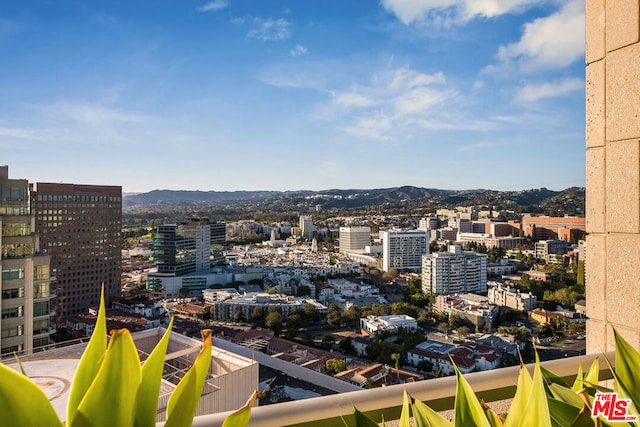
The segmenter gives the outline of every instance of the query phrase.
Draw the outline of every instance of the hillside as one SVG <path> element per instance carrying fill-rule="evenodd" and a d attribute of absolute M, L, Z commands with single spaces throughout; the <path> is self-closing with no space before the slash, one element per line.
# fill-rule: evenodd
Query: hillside
<path fill-rule="evenodd" d="M 485 205 L 498 210 L 509 210 L 517 212 L 532 212 L 553 215 L 580 215 L 584 213 L 585 189 L 574 187 L 560 191 L 555 191 L 544 188 L 519 191 L 499 191 L 482 189 L 470 190 L 449 190 L 431 189 L 409 186 L 381 189 L 336 189 L 317 191 L 290 191 L 286 192 L 272 191 L 191 191 L 155 190 L 150 192 L 123 196 L 123 206 L 125 213 L 171 211 L 205 213 L 213 217 L 222 216 L 271 212 L 307 212 L 319 206 L 322 211 L 342 210 L 356 214 L 358 210 L 375 210 L 388 213 L 411 212 L 427 213 L 438 208 L 448 208 L 463 205 Z"/>

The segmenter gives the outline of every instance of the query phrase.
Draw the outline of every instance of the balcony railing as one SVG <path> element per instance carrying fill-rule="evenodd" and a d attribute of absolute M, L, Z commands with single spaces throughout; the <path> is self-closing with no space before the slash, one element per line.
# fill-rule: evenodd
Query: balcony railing
<path fill-rule="evenodd" d="M 456 386 L 455 376 L 441 378 L 352 392 L 262 406 L 253 408 L 249 425 L 265 427 L 274 426 L 290 426 L 309 427 L 333 425 L 343 425 L 341 417 L 354 426 L 353 405 L 376 421 L 399 419 L 404 389 L 413 397 L 425 403 L 437 411 L 443 411 L 453 408 Z M 479 397 L 489 402 L 512 398 L 515 392 L 519 370 L 519 366 L 467 374 L 465 378 Z M 599 358 L 600 380 L 606 380 L 612 377 L 605 359 L 605 355 L 613 364 L 615 356 L 614 351 L 603 355 L 589 355 L 542 362 L 542 366 L 558 375 L 571 384 L 576 377 L 580 360 L 586 370 L 595 358 Z M 192 426 L 197 427 L 205 427 L 221 426 L 225 418 L 230 412 L 195 417 Z M 532 373 L 534 367 L 531 363 L 527 367 Z"/>

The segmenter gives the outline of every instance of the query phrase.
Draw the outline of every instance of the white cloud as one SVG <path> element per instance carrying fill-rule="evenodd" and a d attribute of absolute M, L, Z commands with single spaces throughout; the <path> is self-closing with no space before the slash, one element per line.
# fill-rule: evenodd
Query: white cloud
<path fill-rule="evenodd" d="M 498 55 L 501 65 L 506 66 L 515 61 L 518 66 L 524 71 L 543 69 L 559 69 L 567 66 L 583 57 L 585 45 L 585 5 L 583 0 L 570 0 L 557 12 L 547 17 L 537 19 L 525 25 L 522 37 L 519 41 L 499 48 Z"/>
<path fill-rule="evenodd" d="M 270 41 L 288 39 L 290 36 L 289 28 L 290 24 L 287 20 L 281 18 L 276 20 L 270 19 L 254 18 L 253 22 L 257 26 L 251 30 L 247 34 L 248 37 L 254 38 L 265 41 Z"/>
<path fill-rule="evenodd" d="M 446 26 L 464 24 L 478 17 L 491 18 L 510 13 L 518 13 L 533 5 L 538 5 L 546 0 L 381 0 L 382 6 L 393 14 L 406 25 L 423 23 L 427 22 Z"/>
<path fill-rule="evenodd" d="M 341 127 L 348 133 L 355 136 L 386 141 L 399 140 L 409 138 L 416 129 L 429 129 L 440 128 L 451 120 L 444 117 L 440 109 L 457 98 L 458 92 L 454 89 L 445 85 L 446 79 L 444 73 L 425 74 L 409 68 L 398 68 L 373 76 L 370 84 L 355 87 L 343 92 L 332 92 L 331 105 L 322 111 L 333 112 L 322 118 L 337 121 L 345 122 Z"/>
<path fill-rule="evenodd" d="M 302 45 L 298 44 L 290 51 L 291 56 L 295 57 L 303 55 L 307 53 L 308 53 L 308 49 Z"/>
<path fill-rule="evenodd" d="M 21 139 L 41 139 L 42 135 L 35 131 L 30 129 L 14 128 L 0 127 L 0 138 Z"/>
<path fill-rule="evenodd" d="M 334 94 L 333 102 L 339 105 L 349 107 L 365 107 L 372 106 L 375 102 L 371 99 L 365 96 L 355 93 L 340 93 L 338 94 Z"/>
<path fill-rule="evenodd" d="M 96 105 L 78 103 L 60 102 L 48 108 L 52 110 L 61 113 L 66 117 L 80 123 L 91 125 L 96 125 L 109 124 L 118 122 L 125 123 L 142 123 L 149 119 L 139 114 L 125 112 Z"/>
<path fill-rule="evenodd" d="M 574 78 L 572 79 L 565 79 L 561 81 L 549 83 L 528 84 L 523 87 L 516 93 L 515 100 L 522 102 L 532 102 L 546 98 L 563 96 L 568 93 L 584 89 L 585 85 L 584 81 L 580 78 Z"/>
<path fill-rule="evenodd" d="M 198 8 L 199 11 L 206 12 L 216 12 L 225 9 L 228 5 L 228 1 L 226 0 L 213 0 Z"/>

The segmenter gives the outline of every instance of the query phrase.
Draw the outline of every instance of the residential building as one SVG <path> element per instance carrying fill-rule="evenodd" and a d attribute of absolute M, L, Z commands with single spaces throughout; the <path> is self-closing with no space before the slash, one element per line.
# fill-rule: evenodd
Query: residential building
<path fill-rule="evenodd" d="M 420 271 L 422 264 L 421 262 L 422 256 L 429 253 L 429 232 L 424 230 L 389 230 L 380 232 L 383 248 L 383 270 L 388 271 L 393 268 L 401 270 L 407 270 Z"/>
<path fill-rule="evenodd" d="M 264 317 L 268 314 L 269 310 L 278 310 L 282 315 L 285 320 L 291 311 L 295 309 L 302 310 L 306 304 L 310 304 L 314 306 L 317 311 L 322 314 L 326 314 L 327 308 L 323 305 L 310 298 L 299 298 L 277 294 L 255 293 L 245 295 L 233 296 L 229 298 L 213 302 L 211 314 L 215 320 L 233 320 L 237 312 L 241 312 L 245 319 L 249 320 L 254 309 L 260 309 Z"/>
<path fill-rule="evenodd" d="M 361 226 L 357 227 L 340 227 L 339 232 L 339 246 L 340 252 L 345 253 L 362 250 L 371 245 L 371 228 L 367 226 Z"/>
<path fill-rule="evenodd" d="M 522 293 L 518 290 L 497 282 L 490 282 L 488 285 L 488 291 L 487 298 L 490 303 L 500 306 L 505 306 L 514 309 L 524 311 L 531 311 L 537 307 L 537 297 L 530 292 Z"/>
<path fill-rule="evenodd" d="M 417 321 L 413 317 L 405 315 L 398 315 L 376 316 L 371 315 L 360 319 L 360 328 L 372 336 L 378 335 L 383 332 L 394 332 L 401 328 L 402 328 L 414 331 L 417 329 Z"/>
<path fill-rule="evenodd" d="M 486 297 L 473 294 L 454 294 L 452 295 L 438 295 L 436 298 L 434 308 L 436 312 L 448 314 L 450 316 L 454 315 L 469 321 L 476 331 L 490 332 L 495 325 L 498 313 L 498 307 L 490 303 Z"/>
<path fill-rule="evenodd" d="M 41 247 L 40 236 L 36 233 L 34 216 L 30 208 L 29 197 L 29 185 L 27 179 L 9 179 L 8 166 L 0 166 L 0 268 L 1 272 L 0 281 L 1 294 L 0 299 L 1 314 L 0 319 L 0 354 L 31 354 L 34 349 L 49 344 L 49 335 L 55 331 L 50 319 L 54 313 L 51 309 L 51 287 L 54 281 L 50 264 L 51 258 Z"/>
<path fill-rule="evenodd" d="M 56 274 L 56 290 L 55 307 L 58 320 L 62 321 L 64 316 L 87 313 L 89 307 L 98 305 L 102 286 L 104 286 L 105 298 L 108 304 L 120 297 L 121 282 L 122 212 L 122 190 L 120 186 L 83 185 L 66 183 L 38 183 L 32 184 L 31 199 L 31 208 L 35 218 L 35 230 L 40 236 L 41 247 L 51 256 L 51 268 Z"/>
<path fill-rule="evenodd" d="M 424 292 L 428 294 L 447 294 L 465 292 L 471 292 L 482 293 L 486 292 L 487 282 L 487 255 L 461 250 L 461 246 L 449 246 L 449 252 L 440 252 L 422 256 L 422 287 Z"/>
<path fill-rule="evenodd" d="M 231 297 L 240 295 L 237 289 L 233 288 L 220 288 L 216 289 L 206 289 L 202 291 L 204 301 L 210 303 L 214 303 L 218 301 L 224 300 Z"/>
<path fill-rule="evenodd" d="M 550 261 L 550 255 L 564 254 L 568 251 L 568 242 L 564 240 L 542 240 L 535 243 L 534 255 L 536 259 L 544 260 L 548 264 Z"/>
<path fill-rule="evenodd" d="M 313 222 L 312 216 L 303 215 L 299 217 L 299 226 L 302 237 L 310 242 L 312 240 L 315 229 Z"/>
<path fill-rule="evenodd" d="M 502 348 L 475 343 L 465 343 L 458 346 L 428 340 L 421 343 L 415 348 L 407 352 L 407 360 L 409 364 L 416 366 L 423 361 L 429 361 L 433 366 L 433 371 L 439 371 L 444 375 L 451 375 L 455 373 L 454 363 L 457 368 L 463 373 L 468 373 L 474 371 L 492 370 L 498 368 L 504 351 Z"/>

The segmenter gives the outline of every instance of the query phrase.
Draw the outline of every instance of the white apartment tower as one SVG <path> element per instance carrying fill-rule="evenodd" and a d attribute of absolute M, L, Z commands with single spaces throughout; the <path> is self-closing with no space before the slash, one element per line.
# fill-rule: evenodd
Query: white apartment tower
<path fill-rule="evenodd" d="M 461 250 L 460 246 L 450 246 L 448 252 L 441 252 L 422 256 L 422 284 L 423 292 L 427 294 L 478 293 L 483 293 L 487 291 L 487 255 Z"/>
<path fill-rule="evenodd" d="M 364 248 L 371 245 L 371 229 L 367 226 L 360 226 L 358 227 L 340 227 L 339 232 L 339 246 L 340 252 L 344 253 L 366 249 Z"/>
<path fill-rule="evenodd" d="M 304 215 L 299 217 L 299 226 L 301 230 L 302 237 L 310 241 L 312 240 L 315 229 L 312 218 L 313 217 Z"/>
<path fill-rule="evenodd" d="M 392 268 L 396 268 L 400 270 L 409 270 L 420 271 L 422 264 L 422 256 L 429 253 L 429 232 L 424 230 L 409 230 L 405 231 L 397 230 L 389 230 L 380 232 L 383 248 L 383 270 L 388 271 Z"/>

